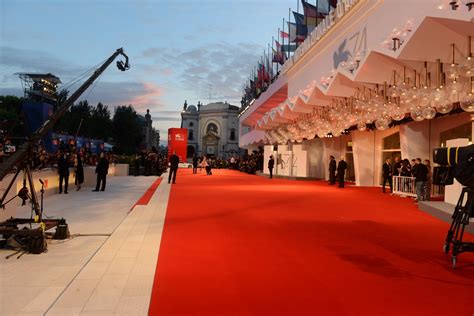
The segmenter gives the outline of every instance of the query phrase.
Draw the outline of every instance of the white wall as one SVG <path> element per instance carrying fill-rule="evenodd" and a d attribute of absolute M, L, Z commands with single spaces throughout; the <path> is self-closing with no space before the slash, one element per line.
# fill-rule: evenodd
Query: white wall
<path fill-rule="evenodd" d="M 367 132 L 353 131 L 352 134 L 354 165 L 356 185 L 361 186 L 373 186 L 375 182 L 374 176 L 375 164 L 375 132 L 373 131 Z"/>

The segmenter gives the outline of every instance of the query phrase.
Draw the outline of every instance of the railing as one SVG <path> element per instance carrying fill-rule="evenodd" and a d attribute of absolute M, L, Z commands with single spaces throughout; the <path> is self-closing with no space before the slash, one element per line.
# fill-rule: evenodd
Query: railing
<path fill-rule="evenodd" d="M 393 193 L 397 195 L 408 197 L 417 197 L 415 185 L 415 177 L 397 176 L 393 176 L 392 181 L 393 179 Z M 444 186 L 440 185 L 428 184 L 429 187 L 427 187 L 422 191 L 428 190 L 429 188 L 431 198 L 439 198 L 444 196 Z"/>
<path fill-rule="evenodd" d="M 402 176 L 393 176 L 392 180 L 393 182 L 393 194 L 403 196 L 416 197 L 415 180 L 415 178 Z"/>

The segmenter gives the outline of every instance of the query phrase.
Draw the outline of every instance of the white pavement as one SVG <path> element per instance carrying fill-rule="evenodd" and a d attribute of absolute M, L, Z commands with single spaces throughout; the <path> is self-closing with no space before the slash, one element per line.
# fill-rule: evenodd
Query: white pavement
<path fill-rule="evenodd" d="M 66 218 L 72 234 L 87 234 L 91 236 L 80 236 L 63 241 L 52 240 L 48 245 L 48 252 L 37 255 L 26 254 L 19 259 L 13 258 L 3 259 L 13 251 L 0 250 L 0 315 L 147 315 L 170 188 L 163 180 L 147 206 L 136 206 L 132 212 L 128 213 L 130 209 L 157 178 L 153 177 L 111 177 L 104 192 L 93 192 L 86 190 L 77 192 L 70 190 L 70 195 L 55 195 L 45 199 L 45 212 L 49 216 Z M 29 209 L 25 206 L 17 216 L 29 216 Z"/>

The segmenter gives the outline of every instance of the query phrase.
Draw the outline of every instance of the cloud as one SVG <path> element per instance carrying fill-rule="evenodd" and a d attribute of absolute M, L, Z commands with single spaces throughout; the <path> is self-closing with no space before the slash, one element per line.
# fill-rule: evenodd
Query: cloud
<path fill-rule="evenodd" d="M 149 108 L 153 113 L 154 109 L 158 109 L 164 105 L 160 102 L 160 97 L 162 94 L 162 88 L 155 84 L 150 82 L 99 82 L 94 86 L 81 95 L 80 100 L 88 100 L 90 104 L 95 104 L 99 102 L 110 106 L 129 105 L 133 105 L 136 111 L 141 113 L 146 111 Z M 74 91 L 77 87 L 73 87 L 70 91 Z"/>
<path fill-rule="evenodd" d="M 173 73 L 176 77 L 177 84 L 181 86 L 185 90 L 193 91 L 200 99 L 207 100 L 210 92 L 213 100 L 239 102 L 242 94 L 241 88 L 251 71 L 252 66 L 256 64 L 263 47 L 255 44 L 243 43 L 228 44 L 221 42 L 204 45 L 188 49 L 176 48 L 152 47 L 147 49 L 142 52 L 142 57 L 154 60 L 160 67 L 173 69 Z"/>
<path fill-rule="evenodd" d="M 158 121 L 175 122 L 181 122 L 181 118 L 177 117 L 173 117 L 157 116 L 152 116 L 152 120 L 154 121 Z"/>
<path fill-rule="evenodd" d="M 22 49 L 5 46 L 0 46 L 0 67 L 8 69 L 12 69 L 16 72 L 37 72 L 52 73 L 62 78 L 69 78 L 84 72 L 87 68 L 72 64 L 51 54 L 39 50 L 27 49 Z"/>

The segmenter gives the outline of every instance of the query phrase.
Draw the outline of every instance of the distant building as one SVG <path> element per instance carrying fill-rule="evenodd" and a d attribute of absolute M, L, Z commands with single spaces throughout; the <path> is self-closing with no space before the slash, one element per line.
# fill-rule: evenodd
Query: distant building
<path fill-rule="evenodd" d="M 139 115 L 138 116 L 139 121 L 142 126 L 142 138 L 141 149 L 148 150 L 152 148 L 153 147 L 158 148 L 159 144 L 160 136 L 159 131 L 155 130 L 152 126 L 152 119 L 148 109 L 147 108 L 147 113 L 145 116 Z"/>
<path fill-rule="evenodd" d="M 187 154 L 188 158 L 192 157 L 195 153 L 198 155 L 207 155 L 215 157 L 227 158 L 231 156 L 240 154 L 238 143 L 239 141 L 238 137 L 239 133 L 238 116 L 240 108 L 225 102 L 219 102 L 202 105 L 199 101 L 197 106 L 191 105 L 188 106 L 186 100 L 181 114 L 182 119 L 181 128 L 188 128 L 188 145 Z"/>

